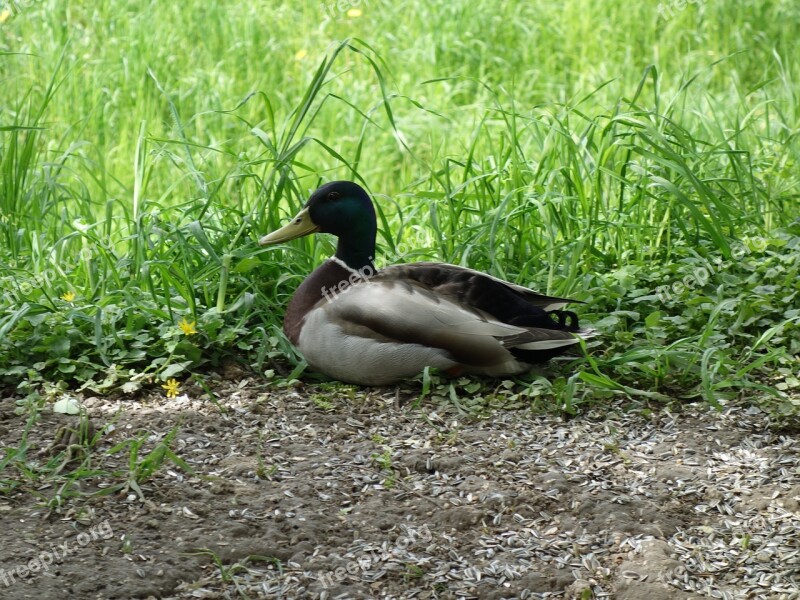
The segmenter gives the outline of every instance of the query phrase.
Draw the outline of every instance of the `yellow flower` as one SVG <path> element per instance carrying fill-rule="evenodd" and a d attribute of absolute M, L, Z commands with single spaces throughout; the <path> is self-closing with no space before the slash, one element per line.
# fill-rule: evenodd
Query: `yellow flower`
<path fill-rule="evenodd" d="M 363 14 L 361 9 L 356 8 L 352 8 L 348 10 L 346 14 L 348 18 L 357 18 L 361 16 Z"/>
<path fill-rule="evenodd" d="M 180 384 L 176 379 L 172 378 L 166 381 L 161 387 L 165 389 L 167 398 L 173 398 L 177 397 L 180 391 Z"/>
<path fill-rule="evenodd" d="M 4 23 L 11 15 L 12 14 L 9 8 L 4 8 L 0 13 L 0 24 Z"/>
<path fill-rule="evenodd" d="M 195 327 L 196 323 L 195 321 L 189 322 L 184 318 L 179 321 L 178 326 L 185 335 L 192 335 L 198 333 Z"/>
<path fill-rule="evenodd" d="M 300 49 L 300 50 L 296 52 L 295 57 L 294 55 L 295 60 L 299 61 L 306 57 L 308 52 L 304 49 Z"/>
<path fill-rule="evenodd" d="M 72 302 L 75 298 L 76 296 L 74 292 L 70 290 L 70 291 L 65 292 L 60 298 L 67 302 Z"/>

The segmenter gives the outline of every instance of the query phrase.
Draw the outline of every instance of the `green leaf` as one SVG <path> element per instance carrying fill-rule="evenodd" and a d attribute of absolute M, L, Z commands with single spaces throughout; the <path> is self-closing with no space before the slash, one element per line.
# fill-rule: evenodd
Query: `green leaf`
<path fill-rule="evenodd" d="M 166 380 L 173 377 L 178 374 L 184 372 L 189 363 L 190 362 L 184 362 L 180 363 L 172 363 L 165 367 L 160 374 L 161 379 L 165 381 Z"/>
<path fill-rule="evenodd" d="M 645 324 L 647 328 L 652 328 L 656 327 L 659 323 L 661 319 L 662 313 L 659 311 L 654 311 L 648 315 L 645 319 Z"/>
<path fill-rule="evenodd" d="M 71 347 L 71 342 L 69 338 L 62 336 L 58 336 L 56 337 L 51 337 L 44 340 L 45 345 L 49 348 L 50 352 L 57 356 L 64 356 L 68 355 Z"/>
<path fill-rule="evenodd" d="M 65 396 L 53 404 L 53 411 L 56 413 L 74 415 L 81 413 L 81 405 L 75 397 L 69 396 Z"/>

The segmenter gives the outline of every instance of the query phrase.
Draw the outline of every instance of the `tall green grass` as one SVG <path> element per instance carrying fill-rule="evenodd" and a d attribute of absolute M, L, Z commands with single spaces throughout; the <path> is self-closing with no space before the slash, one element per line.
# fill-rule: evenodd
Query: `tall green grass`
<path fill-rule="evenodd" d="M 336 7 L 263 2 L 217 5 L 109 2 L 95 7 L 45 1 L 16 12 L 3 24 L 0 213 L 0 377 L 33 392 L 45 381 L 100 390 L 128 390 L 235 358 L 259 371 L 300 372 L 303 365 L 280 332 L 282 310 L 296 284 L 333 249 L 331 239 L 308 238 L 281 249 L 257 249 L 255 240 L 290 216 L 321 181 L 345 177 L 363 182 L 378 201 L 380 261 L 443 260 L 475 267 L 546 291 L 585 299 L 582 316 L 602 330 L 584 357 L 564 368 L 553 366 L 553 401 L 567 409 L 614 392 L 647 398 L 684 396 L 716 403 L 741 393 L 772 396 L 782 411 L 796 411 L 798 267 L 798 57 L 793 50 L 800 14 L 789 2 L 634 5 L 622 2 L 392 3 L 369 0 L 349 15 Z M 198 334 L 186 335 L 177 324 L 195 321 Z"/>

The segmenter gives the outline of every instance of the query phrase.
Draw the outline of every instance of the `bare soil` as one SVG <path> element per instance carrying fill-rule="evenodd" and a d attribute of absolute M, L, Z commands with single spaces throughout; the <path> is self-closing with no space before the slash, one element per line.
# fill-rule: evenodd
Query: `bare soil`
<path fill-rule="evenodd" d="M 137 399 L 88 397 L 81 399 L 97 432 L 114 425 L 86 456 L 77 447 L 59 477 L 37 478 L 9 464 L 0 479 L 16 488 L 0 500 L 0 599 L 123 598 L 606 598 L 659 600 L 713 597 L 791 599 L 797 554 L 763 558 L 766 541 L 756 529 L 740 539 L 727 521 L 738 515 L 785 515 L 789 526 L 799 524 L 800 472 L 796 443 L 770 431 L 767 417 L 754 409 L 732 408 L 720 414 L 699 406 L 679 407 L 679 411 L 624 411 L 621 401 L 573 419 L 495 408 L 479 419 L 462 413 L 454 402 L 411 401 L 418 389 L 275 388 L 245 379 L 217 384 L 214 400 L 197 387 L 170 401 L 158 393 Z M 48 405 L 33 423 L 10 396 L 0 401 L 0 448 L 6 456 L 20 445 L 27 425 L 28 459 L 40 466 L 59 461 L 58 432 L 62 425 L 75 428 L 78 417 L 55 414 Z M 130 451 L 113 446 L 142 434 L 147 435 L 139 461 L 177 426 L 171 449 L 192 469 L 189 473 L 167 459 L 136 491 L 135 486 L 100 497 L 95 493 L 127 479 Z M 724 537 L 738 556 L 717 572 L 703 547 Z M 751 563 L 784 574 L 758 591 L 745 574 Z M 96 475 L 64 485 L 81 462 Z M 758 490 L 747 484 L 758 473 Z M 738 480 L 729 465 L 742 470 Z"/>

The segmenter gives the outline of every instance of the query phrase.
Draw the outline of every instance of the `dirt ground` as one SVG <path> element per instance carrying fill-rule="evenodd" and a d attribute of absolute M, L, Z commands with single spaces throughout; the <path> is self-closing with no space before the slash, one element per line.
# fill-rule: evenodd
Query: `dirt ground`
<path fill-rule="evenodd" d="M 0 599 L 121 598 L 581 598 L 658 599 L 723 598 L 800 599 L 800 511 L 800 455 L 794 438 L 771 431 L 766 416 L 753 408 L 729 408 L 721 414 L 696 406 L 625 411 L 621 401 L 571 420 L 519 410 L 493 409 L 480 419 L 466 415 L 453 402 L 426 400 L 414 407 L 415 389 L 327 390 L 311 385 L 281 390 L 245 379 L 217 384 L 214 400 L 197 387 L 170 401 L 158 394 L 137 399 L 85 397 L 81 400 L 98 432 L 113 423 L 83 465 L 95 475 L 64 486 L 74 462 L 63 467 L 60 478 L 38 479 L 9 463 L 0 478 L 19 485 L 0 500 Z M 140 460 L 177 426 L 171 450 L 191 468 L 190 473 L 168 459 L 141 487 L 142 499 L 134 487 L 99 497 L 95 493 L 127 478 L 130 452 L 113 446 L 144 433 Z M 60 426 L 78 420 L 46 408 L 27 433 L 29 459 L 41 466 L 59 454 L 52 446 Z M 15 413 L 15 400 L 0 400 L 0 446 L 7 458 L 20 443 L 29 418 Z"/>

